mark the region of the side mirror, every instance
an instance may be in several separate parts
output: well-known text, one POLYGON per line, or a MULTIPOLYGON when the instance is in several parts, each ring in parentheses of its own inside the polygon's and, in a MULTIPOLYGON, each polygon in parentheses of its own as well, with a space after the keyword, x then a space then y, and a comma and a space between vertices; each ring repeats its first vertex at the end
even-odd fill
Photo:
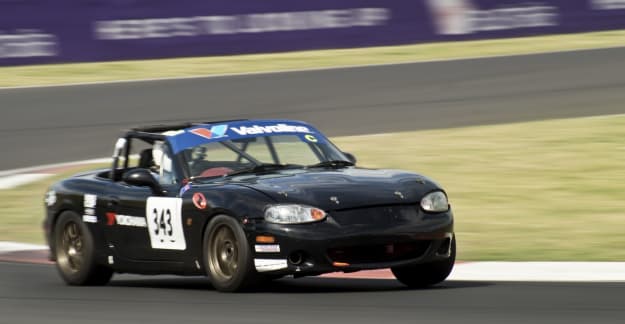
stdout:
POLYGON ((356 157, 352 154, 351 153, 343 152, 343 154, 344 154, 346 158, 347 157, 349 161, 353 163, 355 165, 357 161, 356 157))
POLYGON ((163 190, 158 182, 150 172, 146 169, 136 168, 138 169, 133 169, 123 174, 122 179, 125 182, 130 185, 137 186, 143 186, 150 187, 155 194, 162 194, 163 190))

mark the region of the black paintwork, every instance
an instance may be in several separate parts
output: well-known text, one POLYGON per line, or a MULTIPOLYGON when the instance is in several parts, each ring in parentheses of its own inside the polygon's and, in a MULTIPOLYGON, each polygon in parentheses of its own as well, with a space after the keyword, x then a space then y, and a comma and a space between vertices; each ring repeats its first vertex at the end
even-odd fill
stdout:
MULTIPOLYGON (((447 245, 453 234, 453 212, 427 213, 420 208, 420 201, 425 194, 442 188, 426 177, 412 173, 394 170, 375 170, 352 167, 319 167, 269 171, 225 177, 218 180, 208 179, 194 181, 188 190, 180 195, 184 180, 177 185, 166 186, 158 189, 137 185, 143 175, 120 176, 133 170, 117 170, 112 177, 110 170, 98 170, 77 175, 57 183, 50 188, 56 195, 56 203, 48 204, 45 224, 47 241, 52 245, 51 230, 57 217, 62 211, 71 210, 81 215, 85 214, 84 194, 97 195, 95 214, 98 222, 87 223, 96 243, 96 259, 98 263, 109 266, 118 272, 153 274, 168 273, 184 275, 204 274, 203 249, 203 233, 212 216, 223 214, 236 218, 244 229, 252 251, 257 258, 286 259, 295 254, 302 257, 302 262, 288 264, 288 268, 274 271, 273 275, 312 275, 335 271, 353 271, 427 262, 447 258, 447 245), (107 218, 107 212, 146 218, 146 199, 153 196, 182 197, 182 223, 186 245, 184 250, 152 249, 147 227, 121 226, 107 218), (328 215, 326 219, 317 223, 286 225, 267 223, 263 217, 266 206, 275 203, 296 203, 314 206, 323 209, 328 215), (254 253, 256 235, 273 235, 280 245, 280 253, 254 253), (206 199, 206 209, 197 207, 192 198, 195 193, 202 193, 206 199), (348 262, 349 266, 334 266, 333 261, 348 262)), ((134 129, 133 136, 138 136, 134 129)))

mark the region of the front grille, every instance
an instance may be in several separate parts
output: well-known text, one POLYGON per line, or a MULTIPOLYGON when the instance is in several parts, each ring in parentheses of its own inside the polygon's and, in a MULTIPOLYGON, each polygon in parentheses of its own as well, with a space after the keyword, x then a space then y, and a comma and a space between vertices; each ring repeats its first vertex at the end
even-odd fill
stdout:
POLYGON ((351 264, 378 263, 392 262, 413 259, 421 257, 427 250, 432 241, 423 240, 404 243, 392 243, 380 245, 373 245, 350 247, 341 247, 328 249, 327 253, 332 262, 343 262, 351 264))
POLYGON ((385 225, 410 223, 419 221, 419 207, 416 205, 390 205, 384 206, 352 209, 332 212, 330 215, 339 225, 385 225))

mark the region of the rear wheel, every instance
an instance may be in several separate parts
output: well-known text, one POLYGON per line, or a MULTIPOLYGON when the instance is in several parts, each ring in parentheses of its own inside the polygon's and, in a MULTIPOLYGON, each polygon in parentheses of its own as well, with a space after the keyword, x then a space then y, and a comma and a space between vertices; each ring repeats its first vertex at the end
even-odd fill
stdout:
POLYGON ((454 237, 451 242, 449 259, 427 263, 408 266, 396 267, 391 268, 393 274, 400 282, 412 288, 423 288, 442 282, 448 277, 452 270, 455 262, 456 250, 456 242, 454 237))
POLYGON ((209 223, 204 235, 204 261, 207 274, 212 284, 217 290, 225 292, 232 292, 241 290, 256 283, 258 279, 258 275, 254 268, 252 257, 248 241, 243 230, 239 224, 234 218, 223 215, 219 215, 214 217, 209 223))
POLYGON ((95 263, 95 251, 93 238, 89 230, 77 214, 71 211, 65 211, 59 217, 54 228, 54 243, 56 259, 56 266, 61 276, 68 285, 103 285, 109 282, 113 273, 111 269, 95 263))

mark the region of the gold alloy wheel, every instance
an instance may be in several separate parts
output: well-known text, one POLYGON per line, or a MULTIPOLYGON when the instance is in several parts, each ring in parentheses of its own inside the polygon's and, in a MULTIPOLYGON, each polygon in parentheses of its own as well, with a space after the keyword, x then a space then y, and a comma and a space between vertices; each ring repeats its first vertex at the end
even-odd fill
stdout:
POLYGON ((84 255, 83 251, 84 245, 84 241, 83 234, 78 223, 70 221, 64 225, 60 239, 57 243, 57 261, 64 273, 76 273, 83 269, 84 262, 84 255))
POLYGON ((209 265, 211 274, 219 281, 227 281, 232 279, 236 275, 239 265, 239 260, 238 241, 233 231, 229 226, 222 224, 214 231, 210 239, 209 250, 209 265))

